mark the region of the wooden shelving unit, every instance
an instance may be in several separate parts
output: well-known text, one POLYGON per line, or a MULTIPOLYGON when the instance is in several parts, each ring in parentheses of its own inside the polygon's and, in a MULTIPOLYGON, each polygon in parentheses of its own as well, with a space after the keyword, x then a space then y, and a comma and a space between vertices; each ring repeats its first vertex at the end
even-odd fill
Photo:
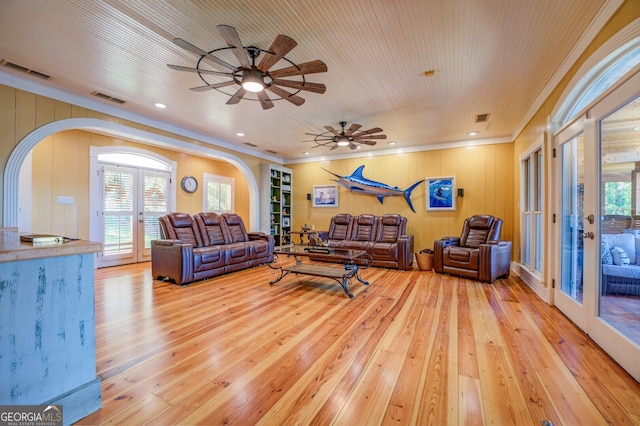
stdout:
POLYGON ((269 163, 264 163, 260 165, 261 171, 261 192, 260 196, 261 200, 260 229, 263 232, 268 233, 274 236, 276 246, 287 245, 291 243, 292 202, 292 187, 293 181, 292 170, 285 167, 269 163))

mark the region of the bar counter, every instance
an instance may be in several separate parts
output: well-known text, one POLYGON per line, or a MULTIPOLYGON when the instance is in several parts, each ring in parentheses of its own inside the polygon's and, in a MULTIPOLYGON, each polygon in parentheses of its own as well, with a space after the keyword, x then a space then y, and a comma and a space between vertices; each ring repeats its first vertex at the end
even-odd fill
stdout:
POLYGON ((96 374, 95 324, 94 301, 94 253, 102 251, 101 244, 87 241, 74 241, 44 245, 20 242, 18 234, 4 233, 0 241, 0 405, 63 405, 63 424, 70 424, 101 408, 100 380, 96 374))

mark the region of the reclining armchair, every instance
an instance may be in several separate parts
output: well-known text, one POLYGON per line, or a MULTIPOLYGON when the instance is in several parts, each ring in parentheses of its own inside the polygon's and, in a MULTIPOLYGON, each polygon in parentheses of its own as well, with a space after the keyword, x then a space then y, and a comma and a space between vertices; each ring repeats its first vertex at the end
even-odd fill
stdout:
POLYGON ((434 270, 438 273, 447 273, 485 282, 492 283, 499 277, 508 277, 510 272, 511 246, 511 241, 500 241, 502 220, 488 215, 475 215, 465 220, 461 237, 445 237, 434 242, 434 270))

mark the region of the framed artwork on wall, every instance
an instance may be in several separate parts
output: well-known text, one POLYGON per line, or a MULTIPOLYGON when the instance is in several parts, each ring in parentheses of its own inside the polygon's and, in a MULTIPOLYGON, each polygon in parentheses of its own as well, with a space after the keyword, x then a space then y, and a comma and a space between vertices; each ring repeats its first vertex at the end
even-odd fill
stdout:
POLYGON ((426 180, 426 192, 427 190, 426 199, 427 204, 426 209, 430 211, 456 211, 456 197, 457 193, 455 180, 455 176, 445 176, 443 177, 428 177, 426 180))
POLYGON ((313 202, 312 207, 338 207, 338 185, 314 185, 313 188, 312 200, 313 202))

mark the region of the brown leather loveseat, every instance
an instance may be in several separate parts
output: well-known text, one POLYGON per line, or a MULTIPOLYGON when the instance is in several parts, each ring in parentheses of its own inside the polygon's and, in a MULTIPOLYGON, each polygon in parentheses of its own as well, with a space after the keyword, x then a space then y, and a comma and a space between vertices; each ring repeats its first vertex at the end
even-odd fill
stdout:
POLYGON ((508 277, 510 272, 511 241, 500 241, 502 220, 489 215, 475 215, 465 220, 461 237, 445 237, 434 242, 434 270, 438 273, 446 273, 491 283, 500 277, 508 277))
MULTIPOLYGON (((386 214, 378 217, 368 214, 362 214, 355 217, 344 212, 333 217, 328 231, 318 232, 318 237, 324 241, 328 241, 328 247, 365 250, 372 259, 372 266, 393 268, 406 270, 412 268, 414 239, 413 235, 405 235, 407 219, 397 214, 386 214)), ((323 260, 321 256, 312 256, 311 258, 317 260, 323 260)), ((310 241, 311 245, 318 243, 312 237, 310 241)))
POLYGON ((231 213, 219 215, 215 213, 199 213, 193 216, 186 213, 172 213, 159 218, 162 239, 151 241, 152 274, 155 279, 170 279, 180 285, 273 261, 274 237, 260 232, 246 232, 241 216, 231 213))

